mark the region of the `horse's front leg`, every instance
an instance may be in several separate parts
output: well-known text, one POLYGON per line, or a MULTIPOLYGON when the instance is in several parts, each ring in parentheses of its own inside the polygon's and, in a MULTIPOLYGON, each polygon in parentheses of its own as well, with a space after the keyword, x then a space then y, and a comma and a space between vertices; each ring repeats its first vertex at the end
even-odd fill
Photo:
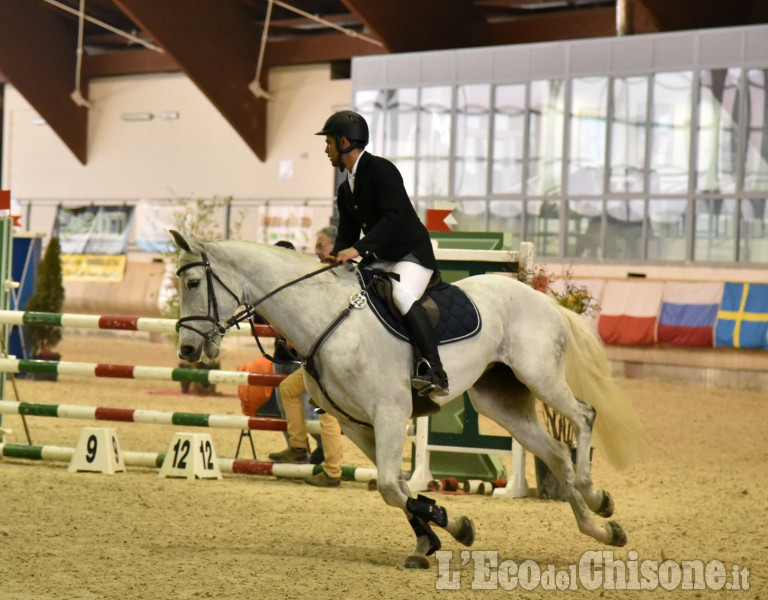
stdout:
POLYGON ((474 528, 471 520, 463 516, 452 519, 448 518, 446 510, 432 499, 420 495, 414 499, 401 473, 402 453, 408 416, 403 414, 398 417, 389 415, 376 422, 375 430, 376 450, 377 482, 379 492, 386 503, 402 509, 417 538, 415 548, 405 559, 404 568, 429 568, 428 557, 441 548, 441 541, 432 529, 431 524, 444 528, 456 539, 465 545, 471 545, 474 540, 474 528))

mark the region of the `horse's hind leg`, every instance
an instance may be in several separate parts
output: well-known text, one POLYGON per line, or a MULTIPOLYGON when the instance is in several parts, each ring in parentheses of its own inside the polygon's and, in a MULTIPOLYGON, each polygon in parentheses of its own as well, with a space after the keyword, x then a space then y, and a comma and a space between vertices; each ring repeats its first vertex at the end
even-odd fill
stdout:
POLYGON ((563 376, 544 378, 546 385, 542 385, 538 383, 532 385, 533 392, 540 400, 566 417, 571 423, 574 429, 576 444, 576 464, 574 485, 582 496, 590 510, 604 517, 610 517, 613 513, 614 505, 611 495, 606 491, 594 487, 591 472, 590 452, 592 429, 596 414, 594 408, 575 397, 570 390, 563 376))
POLYGON ((530 391, 519 381, 508 367, 499 365, 485 373, 470 391, 470 397, 477 411, 492 419, 508 430, 516 440, 528 450, 545 462, 563 486, 577 522, 580 531, 605 544, 623 546, 626 542, 626 537, 620 525, 610 521, 601 526, 594 521, 585 498, 575 485, 576 478, 568 449, 563 444, 556 441, 542 426, 536 414, 535 401, 530 391))

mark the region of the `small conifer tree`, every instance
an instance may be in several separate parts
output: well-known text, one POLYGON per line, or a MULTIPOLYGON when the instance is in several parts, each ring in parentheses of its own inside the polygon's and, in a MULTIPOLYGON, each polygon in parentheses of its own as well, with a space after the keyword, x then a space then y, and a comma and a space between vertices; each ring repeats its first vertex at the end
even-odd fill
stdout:
MULTIPOLYGON (((63 283, 61 256, 61 247, 59 238, 54 236, 50 239, 43 257, 38 266, 34 291, 25 305, 25 311, 60 313, 64 304, 65 290, 63 283)), ((28 325, 27 331, 33 355, 44 354, 58 344, 62 337, 61 327, 44 325, 28 325)))

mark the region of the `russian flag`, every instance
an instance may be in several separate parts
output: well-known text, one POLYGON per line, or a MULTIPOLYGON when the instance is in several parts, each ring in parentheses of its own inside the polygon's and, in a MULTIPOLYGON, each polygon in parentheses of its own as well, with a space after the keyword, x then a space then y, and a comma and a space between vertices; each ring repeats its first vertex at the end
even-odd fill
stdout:
POLYGON ((764 284, 744 283, 729 283, 725 284, 722 301, 715 330, 715 345, 721 347, 768 349, 768 285, 764 284))
POLYGON ((663 291, 662 303, 657 332, 657 343, 693 347, 712 347, 714 343, 714 329, 723 293, 724 283, 705 283, 665 282, 663 291))
POLYGON ((660 309, 663 287, 663 282, 635 281, 607 281, 603 290, 601 311, 598 320, 598 333, 605 344, 642 346, 653 345, 658 314, 660 309))

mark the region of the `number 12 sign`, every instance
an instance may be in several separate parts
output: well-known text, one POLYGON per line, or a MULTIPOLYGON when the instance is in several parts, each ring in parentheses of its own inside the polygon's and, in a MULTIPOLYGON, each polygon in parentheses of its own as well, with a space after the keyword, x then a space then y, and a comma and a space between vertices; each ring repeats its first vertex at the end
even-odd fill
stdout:
POLYGON ((222 477, 210 434, 176 433, 173 438, 166 453, 159 475, 163 477, 171 477, 209 479, 221 479, 222 477))

